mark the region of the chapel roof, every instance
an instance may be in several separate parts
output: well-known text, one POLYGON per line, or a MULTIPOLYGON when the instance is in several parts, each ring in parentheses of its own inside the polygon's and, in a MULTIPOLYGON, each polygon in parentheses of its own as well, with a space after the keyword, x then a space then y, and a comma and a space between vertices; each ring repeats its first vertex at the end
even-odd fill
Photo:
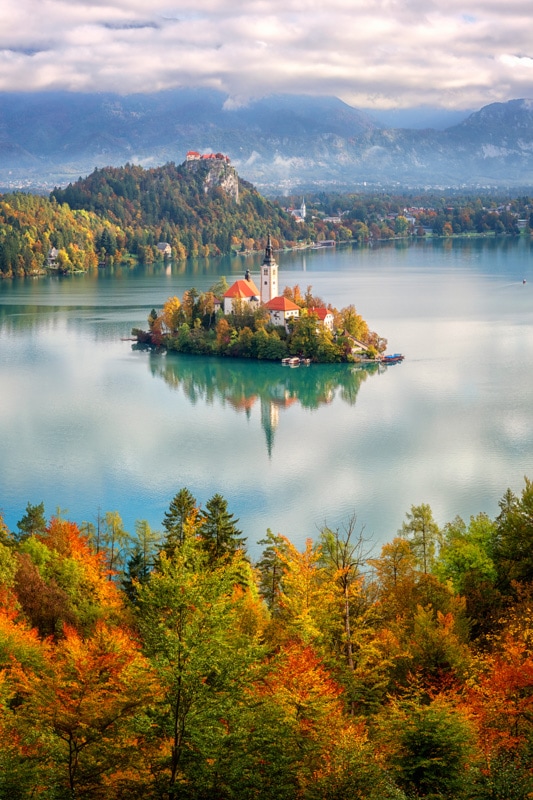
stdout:
POLYGON ((260 293, 254 282, 251 280, 239 279, 230 286, 223 296, 229 298, 244 298, 259 297, 260 293))

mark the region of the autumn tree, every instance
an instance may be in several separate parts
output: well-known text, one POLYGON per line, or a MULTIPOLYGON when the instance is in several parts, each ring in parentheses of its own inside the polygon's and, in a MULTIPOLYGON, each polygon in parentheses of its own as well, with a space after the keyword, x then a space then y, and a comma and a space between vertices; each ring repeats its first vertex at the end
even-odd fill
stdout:
POLYGON ((163 321, 167 329, 172 333, 176 332, 180 324, 183 320, 183 313, 181 310, 181 303, 178 297, 174 296, 168 298, 163 307, 162 315, 163 321))
POLYGON ((303 551, 299 551, 285 536, 283 550, 279 549, 279 555, 283 563, 284 572, 279 602, 281 616, 289 636, 297 637, 307 644, 318 644, 321 640, 321 632, 319 620, 319 612, 322 596, 322 588, 319 569, 320 549, 308 537, 303 551))
POLYGON ((352 515, 342 530, 333 530, 326 526, 321 530, 319 538, 320 548, 319 564, 324 582, 327 582, 333 593, 333 603, 336 608, 337 624, 333 630, 333 647, 342 653, 350 670, 354 671, 354 648, 352 626, 356 617, 360 616, 358 606, 363 605, 361 600, 363 579, 362 571, 369 554, 365 549, 366 543, 362 531, 356 534, 356 516, 352 515))
POLYGON ((407 539, 414 553, 421 568, 425 574, 429 573, 433 566, 440 535, 440 531, 434 519, 430 506, 425 503, 418 506, 411 506, 411 511, 406 513, 406 520, 402 525, 399 534, 407 539))
POLYGON ((102 533, 102 541, 108 566, 111 574, 119 571, 123 567, 127 547, 129 540, 129 533, 125 530, 121 516, 117 511, 105 513, 104 522, 102 533))
POLYGON ((28 617, 41 628, 43 635, 61 636, 65 625, 75 625, 80 631, 89 632, 100 618, 120 617, 122 610, 121 597, 113 581, 109 581, 109 572, 103 555, 92 552, 88 542, 74 523, 54 517, 50 521, 44 534, 31 536, 23 540, 18 547, 18 567, 15 588, 23 608, 27 610, 28 617))
POLYGON ((152 714, 151 730, 161 743, 160 754, 152 766, 161 791, 172 796, 179 791, 189 796, 192 786, 202 786, 216 797, 219 778, 217 758, 228 739, 227 723, 240 686, 245 679, 249 663, 255 658, 257 642, 242 631, 239 619, 240 601, 235 600, 234 591, 241 570, 239 553, 215 568, 206 569, 205 555, 197 541, 188 539, 170 560, 163 554, 158 568, 139 589, 138 618, 145 651, 156 671, 162 692, 152 714))
POLYGON ((362 317, 358 314, 354 305, 350 305, 340 310, 340 323, 338 327, 340 327, 348 333, 358 339, 359 341, 366 342, 369 331, 368 325, 362 317))
POLYGON ((140 742, 141 726, 136 730, 135 717, 157 694, 149 666, 127 633, 99 623, 91 636, 85 640, 73 628, 66 628, 64 638, 52 649, 48 649, 44 669, 37 671, 18 666, 13 669, 13 679, 23 703, 17 714, 17 730, 33 757, 38 754, 41 766, 39 783, 45 782, 58 788, 61 796, 75 798, 86 796, 97 799, 118 798, 137 790, 149 780, 143 769, 140 742))

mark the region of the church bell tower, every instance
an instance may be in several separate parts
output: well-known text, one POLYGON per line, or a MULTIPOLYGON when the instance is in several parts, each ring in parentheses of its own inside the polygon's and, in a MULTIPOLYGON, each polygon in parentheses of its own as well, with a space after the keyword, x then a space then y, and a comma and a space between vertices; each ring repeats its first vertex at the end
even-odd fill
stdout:
POLYGON ((270 233, 268 237, 264 260, 261 269, 261 281, 260 285, 261 299, 261 303, 265 304, 273 298, 278 296, 278 266, 273 256, 270 233))

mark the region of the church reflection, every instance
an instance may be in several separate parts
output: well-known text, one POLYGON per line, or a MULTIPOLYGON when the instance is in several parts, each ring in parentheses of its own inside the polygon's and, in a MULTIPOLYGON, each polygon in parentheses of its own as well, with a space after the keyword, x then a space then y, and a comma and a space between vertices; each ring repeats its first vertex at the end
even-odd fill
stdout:
POLYGON ((212 404, 217 401, 250 419, 253 409, 258 408, 269 457, 273 451, 276 431, 279 425, 281 415, 295 404, 311 410, 332 402, 337 399, 350 405, 354 405, 361 385, 372 376, 385 373, 389 367, 377 364, 361 365, 336 364, 303 366, 295 369, 283 366, 279 363, 197 357, 170 353, 166 355, 150 352, 150 370, 155 377, 161 377, 171 388, 181 391, 191 404, 203 403, 212 404))

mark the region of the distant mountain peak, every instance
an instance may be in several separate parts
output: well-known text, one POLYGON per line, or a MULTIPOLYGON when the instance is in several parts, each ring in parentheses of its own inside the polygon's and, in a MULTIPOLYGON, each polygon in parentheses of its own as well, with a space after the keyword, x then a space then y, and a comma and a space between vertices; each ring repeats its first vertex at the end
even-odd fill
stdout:
POLYGON ((333 97, 276 94, 244 102, 212 89, 187 89, 121 96, 110 93, 84 94, 63 92, 0 94, 0 185, 10 188, 64 185, 98 167, 121 165, 130 162, 153 166, 183 161, 188 150, 227 154, 243 178, 264 191, 300 191, 309 186, 352 190, 361 185, 448 186, 521 185, 533 184, 533 99, 524 98, 488 105, 446 129, 384 127, 367 114, 333 97))

